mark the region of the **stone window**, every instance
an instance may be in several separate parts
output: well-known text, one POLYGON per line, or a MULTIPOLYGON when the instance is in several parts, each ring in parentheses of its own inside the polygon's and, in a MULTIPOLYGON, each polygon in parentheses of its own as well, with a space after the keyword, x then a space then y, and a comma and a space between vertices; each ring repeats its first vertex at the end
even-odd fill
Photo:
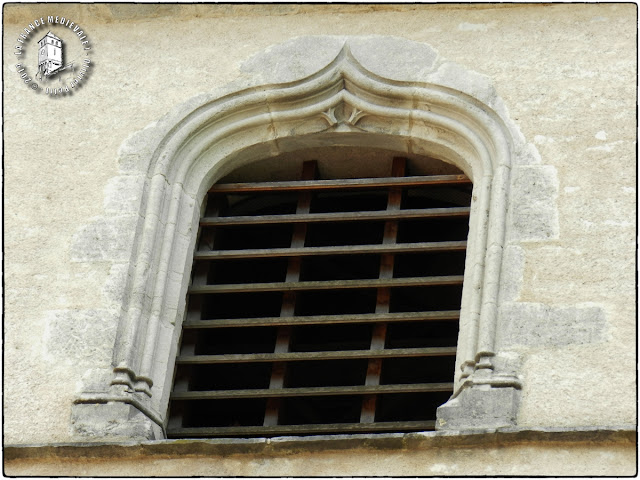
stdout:
MULTIPOLYGON (((353 152, 379 150, 409 159, 409 165, 421 158, 435 159, 464 173, 473 183, 469 210, 468 234, 452 395, 437 411, 435 429, 492 429, 516 424, 520 383, 515 355, 500 353, 500 308, 514 298, 512 279, 518 276, 518 240, 551 238, 557 230, 552 179, 540 164, 534 148, 525 142, 487 77, 440 58, 429 46, 388 37, 303 37, 272 48, 243 63, 238 81, 213 93, 192 99, 153 125, 128 139, 119 151, 124 184, 133 185, 141 202, 132 218, 135 234, 125 282, 121 317, 110 370, 99 378, 92 372, 74 405, 73 428, 82 434, 105 435, 135 438, 166 438, 173 373, 187 305, 197 233, 202 214, 201 208, 211 185, 244 168, 254 169, 276 158, 280 169, 296 163, 304 152, 326 153, 334 149, 352 152, 339 163, 349 174, 342 178, 387 176, 369 171, 377 167, 353 152), (514 182, 524 182, 531 193, 542 187, 535 212, 521 197, 510 200, 512 171, 517 173, 514 182), (545 182, 531 182, 538 175, 545 182)), ((325 178, 341 178, 324 172, 325 178)))

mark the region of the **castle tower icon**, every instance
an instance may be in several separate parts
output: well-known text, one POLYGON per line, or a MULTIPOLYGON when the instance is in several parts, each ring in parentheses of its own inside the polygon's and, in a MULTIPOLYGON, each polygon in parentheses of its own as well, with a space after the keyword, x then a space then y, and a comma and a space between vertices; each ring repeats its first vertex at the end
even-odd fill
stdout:
POLYGON ((56 36, 49 31, 38 43, 39 44, 38 63, 38 70, 48 77, 56 72, 61 68, 62 64, 63 48, 61 39, 56 36))

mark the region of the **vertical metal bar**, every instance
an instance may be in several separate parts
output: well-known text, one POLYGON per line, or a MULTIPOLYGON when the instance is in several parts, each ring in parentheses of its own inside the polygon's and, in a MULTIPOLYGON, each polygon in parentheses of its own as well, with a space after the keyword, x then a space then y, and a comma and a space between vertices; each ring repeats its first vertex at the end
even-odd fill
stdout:
MULTIPOLYGON (((177 370, 174 378, 173 389, 174 392, 185 392, 190 390, 190 381, 192 377, 192 366, 188 365, 175 366, 177 370)), ((169 429, 184 427, 184 419, 185 409, 182 402, 172 402, 168 424, 169 429)), ((179 355, 195 355, 196 337, 196 331, 183 330, 183 334, 181 339, 179 355)))
MULTIPOLYGON (((375 419, 377 395, 364 395, 362 403, 360 423, 373 423, 375 419)), ((370 359, 368 364, 365 385, 380 385, 382 359, 370 359)), ((370 350, 383 350, 385 346, 387 323, 378 323, 373 328, 370 350)), ((377 288, 376 313, 390 313, 390 287, 377 288)), ((393 278, 394 262, 394 253, 383 253, 381 257, 379 279, 393 278)), ((387 211, 399 210, 401 206, 402 192, 402 187, 391 187, 388 192, 387 211)), ((398 220, 390 220, 385 222, 383 244, 394 244, 397 238, 398 226, 398 220)), ((405 175, 406 165, 406 159, 397 157, 393 159, 391 176, 400 177, 405 175)))
MULTIPOLYGON (((173 391, 190 391, 190 381, 193 377, 193 366, 181 365, 175 376, 173 391)), ((198 337, 195 331, 183 330, 179 355, 196 355, 198 337)), ((196 249, 202 251, 213 250, 216 231, 214 228, 201 227, 196 243, 196 249)), ((187 321, 198 321, 202 319, 203 295, 193 295, 188 298, 187 315, 187 321)), ((194 269, 192 277, 192 285, 207 285, 211 264, 207 261, 194 262, 194 269)), ((184 405, 178 402, 174 402, 171 407, 171 415, 168 426, 170 428, 183 428, 185 410, 184 405)), ((207 202, 212 211, 206 216, 219 216, 223 202, 220 197, 209 195, 207 202)))
MULTIPOLYGON (((201 226, 196 244, 196 251, 213 251, 216 232, 215 228, 201 226)), ((192 285, 197 286, 206 285, 210 271, 211 263, 208 261, 196 261, 194 264, 192 278, 192 285)), ((187 321, 198 321, 202 319, 203 295, 192 295, 188 298, 187 317, 187 321)), ((220 215, 222 199, 210 195, 208 201, 211 211, 206 215, 216 217, 220 215)))
MULTIPOLYGON (((268 398, 266 407, 264 421, 264 426, 278 425, 281 398, 268 398)), ((280 326, 278 330, 274 353, 284 353, 289 352, 292 326, 280 326)), ((273 362, 269 389, 283 388, 286 371, 286 362, 273 362)), ((298 257, 289 257, 286 278, 286 282, 297 282, 300 278, 301 264, 302 258, 298 257)), ((284 292, 280 316, 285 317, 294 316, 295 312, 296 292, 284 292)), ((307 223, 296 223, 293 228, 291 248, 298 248, 304 246, 307 230, 307 223)), ((302 191, 298 194, 296 214, 308 214, 310 210, 312 191, 302 191)), ((308 161, 303 163, 301 180, 315 180, 317 173, 317 161, 308 161)))

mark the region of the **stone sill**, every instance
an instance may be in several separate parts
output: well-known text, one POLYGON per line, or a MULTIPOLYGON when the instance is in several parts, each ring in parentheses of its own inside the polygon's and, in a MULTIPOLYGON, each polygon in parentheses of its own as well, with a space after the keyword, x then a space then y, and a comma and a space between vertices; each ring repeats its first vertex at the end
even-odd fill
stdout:
POLYGON ((637 444, 637 430, 635 425, 618 426, 557 428, 535 428, 527 429, 509 428, 487 431, 442 431, 396 434, 367 434, 261 438, 179 439, 137 442, 108 442, 6 445, 4 451, 4 460, 55 458, 124 458, 129 457, 225 455, 238 454, 288 454, 353 449, 387 450, 392 451, 444 448, 494 447, 533 443, 542 444, 571 443, 616 444, 637 444))

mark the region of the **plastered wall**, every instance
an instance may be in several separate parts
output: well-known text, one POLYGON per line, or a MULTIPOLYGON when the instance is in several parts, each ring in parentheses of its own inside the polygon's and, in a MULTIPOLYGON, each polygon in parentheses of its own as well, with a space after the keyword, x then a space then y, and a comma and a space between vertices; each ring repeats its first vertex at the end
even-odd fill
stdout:
POLYGON ((523 386, 518 425, 567 427, 635 424, 635 289, 634 241, 636 218, 635 96, 636 92, 636 8, 633 4, 472 6, 468 5, 357 6, 75 5, 5 5, 4 10, 4 100, 5 368, 4 373, 5 443, 17 444, 73 441, 69 423, 72 402, 93 370, 109 367, 123 296, 118 279, 124 274, 134 232, 124 236, 112 225, 95 221, 106 213, 140 201, 136 188, 112 181, 123 169, 122 142, 184 101, 226 84, 235 77, 243 61, 266 48, 301 35, 390 35, 430 44, 443 57, 489 77, 527 141, 533 143, 550 174, 541 176, 556 197, 557 225, 544 242, 522 238, 521 249, 507 253, 523 268, 513 281, 512 304, 504 306, 503 317, 514 319, 504 334, 522 364, 523 386), (90 74, 73 94, 55 98, 28 90, 15 67, 15 39, 29 22, 46 15, 63 15, 83 26, 92 46, 90 74), (96 251, 76 241, 80 232, 94 228, 96 251))

